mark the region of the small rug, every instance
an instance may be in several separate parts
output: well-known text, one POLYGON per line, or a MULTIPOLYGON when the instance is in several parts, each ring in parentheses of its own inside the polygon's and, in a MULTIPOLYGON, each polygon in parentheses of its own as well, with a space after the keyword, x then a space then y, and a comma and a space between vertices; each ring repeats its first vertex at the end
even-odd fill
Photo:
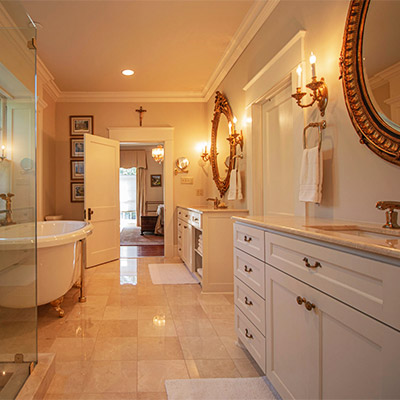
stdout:
POLYGON ((196 379, 166 380, 165 383, 168 400, 275 400, 276 398, 270 389, 264 376, 254 378, 223 378, 201 379, 196 379))
POLYGON ((157 235, 144 233, 144 236, 140 235, 140 227, 126 227, 128 228, 123 228, 120 234, 120 243, 122 246, 135 245, 164 245, 164 236, 157 235))
POLYGON ((149 264, 149 269, 151 277, 153 284, 195 284, 199 283, 197 279, 195 279, 189 271, 184 264, 149 264))

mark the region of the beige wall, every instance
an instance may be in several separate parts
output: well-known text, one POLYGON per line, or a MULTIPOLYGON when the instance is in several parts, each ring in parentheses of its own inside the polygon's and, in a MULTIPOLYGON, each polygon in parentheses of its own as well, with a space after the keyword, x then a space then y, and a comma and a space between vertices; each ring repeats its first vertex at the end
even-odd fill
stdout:
MULTIPOLYGON (((387 162, 377 156, 361 144, 346 110, 341 83, 338 79, 340 73, 338 64, 342 43, 345 20, 347 15, 348 1, 300 1, 281 1, 268 20, 263 26, 219 87, 228 98, 234 113, 240 122, 245 112, 245 93, 242 89, 250 80, 298 31, 303 29, 307 31, 305 38, 305 50, 307 66, 307 83, 310 79, 308 56, 312 50, 317 55, 317 75, 325 77, 329 90, 329 102, 326 112, 327 129, 324 133, 323 145, 324 161, 324 176, 323 199, 321 206, 311 205, 307 206, 309 215, 327 218, 350 219, 361 221, 384 222, 385 217, 382 212, 375 209, 376 200, 400 199, 400 186, 395 184, 400 178, 400 167, 387 162)), ((321 119, 315 108, 305 111, 305 123, 321 119)), ((212 97, 207 104, 207 120, 211 119, 214 99, 212 97)), ((245 152, 247 151, 245 136, 245 152)))
POLYGON ((83 203, 70 203, 69 119, 69 115, 94 115, 94 133, 104 137, 108 136, 107 127, 119 127, 138 126, 138 115, 135 111, 141 104, 147 111, 144 115, 144 126, 174 126, 174 159, 183 156, 188 157, 190 163, 188 176, 193 177, 194 185, 187 185, 179 183, 181 175, 174 176, 174 204, 204 204, 206 193, 202 196, 196 196, 197 190, 205 187, 207 177, 202 168, 198 165, 199 154, 195 145, 205 140, 206 134, 206 128, 204 108, 204 104, 199 103, 74 103, 56 103, 56 156, 57 160, 56 183, 56 212, 68 219, 82 219, 83 211, 83 203))

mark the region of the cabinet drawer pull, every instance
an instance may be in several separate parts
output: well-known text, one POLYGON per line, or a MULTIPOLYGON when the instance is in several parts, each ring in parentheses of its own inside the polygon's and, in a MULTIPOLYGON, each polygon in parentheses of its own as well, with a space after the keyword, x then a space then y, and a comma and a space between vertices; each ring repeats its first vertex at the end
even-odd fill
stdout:
POLYGON ((250 269, 246 264, 244 267, 244 271, 250 273, 253 271, 251 267, 250 269))
POLYGON ((308 268, 313 269, 315 269, 319 267, 322 268, 322 264, 321 266, 320 262, 316 261, 314 265, 311 265, 309 262, 308 258, 306 257, 304 257, 303 260, 305 262, 305 266, 308 268))
POLYGON ((252 241, 252 237, 247 237, 245 234, 244 239, 244 241, 248 243, 250 243, 252 241))
POLYGON ((178 236, 179 239, 181 239, 181 236, 178 236))
POLYGON ((250 339, 253 339, 253 335, 249 333, 248 329, 246 327, 245 332, 245 336, 250 339))
POLYGON ((187 229, 187 226, 184 226, 184 229, 187 229))
POLYGON ((193 220, 197 222, 199 219, 197 218, 193 218, 193 220))
POLYGON ((310 311, 316 307, 315 304, 312 303, 308 301, 307 300, 306 298, 299 296, 296 299, 297 303, 300 305, 302 305, 304 302, 305 308, 309 311, 310 311))
POLYGON ((249 302, 247 295, 245 298, 245 301, 244 301, 246 305, 252 306, 253 304, 251 300, 249 302))
POLYGON ((186 213, 185 217, 187 218, 188 216, 186 213))
POLYGON ((177 250, 181 251, 181 248, 180 248, 177 250))

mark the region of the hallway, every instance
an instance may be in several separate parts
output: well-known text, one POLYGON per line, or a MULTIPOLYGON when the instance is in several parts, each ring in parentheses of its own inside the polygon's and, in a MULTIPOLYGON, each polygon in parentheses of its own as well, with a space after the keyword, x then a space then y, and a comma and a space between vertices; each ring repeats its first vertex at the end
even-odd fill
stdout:
POLYGON ((169 262, 163 258, 134 258, 121 247, 121 260, 87 270, 87 303, 78 303, 78 289, 71 289, 66 296, 63 306, 66 312, 65 318, 60 319, 49 305, 39 307, 39 352, 56 352, 56 373, 44 400, 67 399, 81 400, 100 399, 166 399, 164 379, 220 377, 241 377, 259 376, 258 371, 246 353, 235 345, 233 295, 202 295, 198 285, 152 285, 147 264, 169 262))

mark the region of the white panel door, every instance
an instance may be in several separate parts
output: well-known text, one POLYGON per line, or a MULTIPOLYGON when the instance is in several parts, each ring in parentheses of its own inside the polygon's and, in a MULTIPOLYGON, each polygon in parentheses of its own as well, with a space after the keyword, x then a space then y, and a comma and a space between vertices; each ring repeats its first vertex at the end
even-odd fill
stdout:
POLYGON ((119 216, 119 166, 120 146, 118 141, 113 140, 93 135, 86 134, 84 139, 85 203, 85 218, 92 223, 94 227, 92 235, 88 237, 87 244, 87 266, 90 267, 113 260, 118 259, 120 251, 119 247, 120 243, 119 216))
POLYGON ((295 176, 294 153, 293 128, 293 118, 292 114, 293 100, 291 97, 291 89, 289 85, 264 104, 262 109, 263 117, 263 183, 264 215, 270 213, 294 214, 295 205, 294 201, 295 197, 295 176))

